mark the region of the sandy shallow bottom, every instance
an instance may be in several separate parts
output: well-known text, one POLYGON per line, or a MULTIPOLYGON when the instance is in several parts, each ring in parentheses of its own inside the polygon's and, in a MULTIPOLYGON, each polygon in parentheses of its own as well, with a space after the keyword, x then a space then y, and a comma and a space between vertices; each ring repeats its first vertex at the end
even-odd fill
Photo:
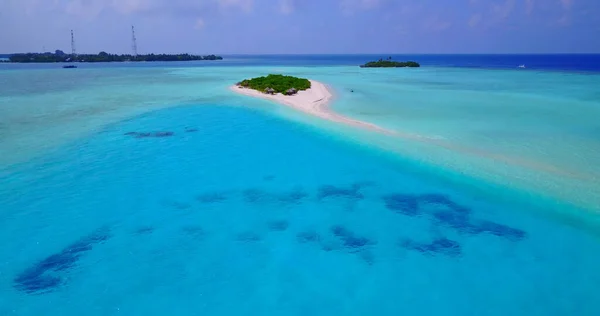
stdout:
POLYGON ((341 123, 361 128, 389 134, 397 134, 395 131, 381 127, 375 124, 351 118, 337 113, 331 110, 329 106, 334 97, 332 91, 323 83, 314 80, 310 80, 311 84, 311 88, 303 91, 299 91, 296 95, 288 96, 281 94, 270 95, 251 89, 234 86, 229 87, 233 91, 248 96, 261 98, 277 102, 311 115, 335 122, 341 123))
POLYGON ((494 154, 472 148, 451 143, 440 136, 429 136, 403 132, 397 130, 386 128, 370 122, 355 119, 336 112, 331 109, 331 104, 334 99, 334 95, 331 89, 325 84, 321 82, 310 80, 311 84, 311 88, 292 96, 288 96, 281 94, 270 95, 254 90, 235 86, 231 86, 229 90, 248 96, 274 101, 305 113, 334 122, 339 123, 409 140, 424 142, 445 148, 470 154, 489 158, 504 162, 539 170, 566 176, 574 176, 584 177, 584 175, 576 174, 567 170, 556 168, 550 165, 510 156, 494 154))

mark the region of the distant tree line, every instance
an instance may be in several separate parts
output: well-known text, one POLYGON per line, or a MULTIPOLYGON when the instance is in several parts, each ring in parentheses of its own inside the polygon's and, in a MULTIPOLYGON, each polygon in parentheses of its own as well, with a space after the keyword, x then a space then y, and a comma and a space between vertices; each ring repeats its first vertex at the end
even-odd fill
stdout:
POLYGON ((416 62, 412 61, 400 62, 392 61, 392 57, 388 57, 388 58, 384 60, 382 59, 377 60, 379 61, 374 61, 368 62, 363 65, 360 65, 361 68, 383 68, 406 67, 420 67, 420 64, 416 62))
POLYGON ((58 50, 53 53, 34 53, 14 54, 9 56, 9 61, 15 63, 46 63, 69 62, 121 62, 130 61, 134 62, 149 61, 184 61, 207 60, 222 60, 222 56, 212 55, 205 55, 205 56, 186 54, 147 54, 134 56, 127 54, 121 55, 102 52, 98 54, 79 54, 74 56, 70 54, 66 54, 62 51, 58 50))

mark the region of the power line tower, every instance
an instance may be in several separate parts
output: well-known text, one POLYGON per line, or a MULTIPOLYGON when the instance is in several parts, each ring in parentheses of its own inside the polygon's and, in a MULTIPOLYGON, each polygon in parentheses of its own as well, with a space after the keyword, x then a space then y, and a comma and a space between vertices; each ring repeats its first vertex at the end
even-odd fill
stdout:
POLYGON ((71 45, 72 57, 75 57, 76 55, 76 51, 74 35, 73 30, 71 30, 71 45))
POLYGON ((133 57, 136 58, 137 58, 137 41, 136 39, 134 26, 132 26, 132 47, 133 57))

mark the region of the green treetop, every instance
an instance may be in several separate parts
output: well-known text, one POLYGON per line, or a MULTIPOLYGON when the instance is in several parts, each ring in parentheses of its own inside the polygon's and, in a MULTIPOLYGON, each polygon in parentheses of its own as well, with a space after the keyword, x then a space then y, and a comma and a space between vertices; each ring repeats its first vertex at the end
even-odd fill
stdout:
POLYGON ((242 87, 273 94, 274 93, 293 94, 298 91, 310 89, 311 85, 310 81, 308 79, 300 78, 278 74, 270 74, 266 76, 249 79, 246 79, 238 83, 237 85, 242 87))

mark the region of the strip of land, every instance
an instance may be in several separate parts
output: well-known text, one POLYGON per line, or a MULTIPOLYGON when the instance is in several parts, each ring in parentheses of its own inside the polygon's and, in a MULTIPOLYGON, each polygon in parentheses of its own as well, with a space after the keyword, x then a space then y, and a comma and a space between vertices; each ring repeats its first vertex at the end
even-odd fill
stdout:
POLYGON ((336 113, 329 108, 329 104, 333 98, 333 94, 329 88, 324 84, 318 81, 310 80, 312 87, 304 91, 300 91, 293 95, 273 94, 268 94, 251 89, 233 85, 229 88, 233 91, 245 95, 269 100, 277 102, 308 114, 332 121, 387 134, 396 134, 396 132, 379 126, 374 124, 350 118, 336 113))

